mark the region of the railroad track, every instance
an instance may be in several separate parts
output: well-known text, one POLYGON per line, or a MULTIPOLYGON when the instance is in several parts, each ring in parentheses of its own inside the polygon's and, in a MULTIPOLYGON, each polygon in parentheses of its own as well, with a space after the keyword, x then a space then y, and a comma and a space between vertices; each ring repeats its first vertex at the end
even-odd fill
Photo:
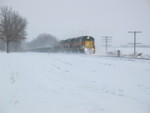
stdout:
POLYGON ((103 57, 113 58, 117 58, 120 59, 118 58, 125 59, 131 59, 135 60, 133 59, 142 60, 146 60, 150 61, 150 58, 148 58, 140 57, 142 58, 134 57, 123 56, 117 57, 119 56, 112 56, 108 55, 110 56, 104 55, 96 55, 94 56, 103 57))

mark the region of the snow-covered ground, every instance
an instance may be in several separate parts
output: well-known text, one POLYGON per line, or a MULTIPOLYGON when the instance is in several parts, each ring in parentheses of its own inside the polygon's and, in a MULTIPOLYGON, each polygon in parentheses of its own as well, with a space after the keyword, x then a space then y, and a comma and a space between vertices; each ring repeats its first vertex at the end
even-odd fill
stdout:
POLYGON ((73 54, 66 54, 38 53, 12 53, 10 54, 0 53, 0 113, 150 113, 150 61, 128 59, 110 58, 100 57, 96 56, 73 54))
MULTIPOLYGON (((134 47, 108 47, 107 52, 108 50, 109 55, 117 55, 117 51, 119 50, 120 51, 120 55, 123 56, 133 56, 134 54, 134 47)), ((150 60, 150 48, 146 47, 148 48, 144 47, 137 47, 136 50, 136 54, 140 54, 141 52, 141 56, 139 57, 144 58, 149 58, 150 60)), ((106 50, 105 49, 107 48, 103 47, 97 47, 96 50, 96 54, 101 55, 106 55, 106 50)))

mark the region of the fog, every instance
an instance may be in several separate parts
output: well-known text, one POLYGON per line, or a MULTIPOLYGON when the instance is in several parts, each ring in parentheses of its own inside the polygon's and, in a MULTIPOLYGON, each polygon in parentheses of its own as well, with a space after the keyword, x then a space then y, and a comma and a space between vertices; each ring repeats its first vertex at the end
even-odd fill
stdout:
POLYGON ((102 45, 101 36, 111 36, 112 40, 111 45, 125 45, 133 42, 133 34, 129 34, 128 31, 141 31, 143 32, 137 35, 137 42, 139 42, 146 45, 150 45, 150 2, 149 0, 37 0, 5 0, 7 1, 1 0, 1 6, 5 5, 10 6, 15 10, 16 10, 24 17, 28 20, 28 27, 27 31, 28 35, 28 42, 34 39, 41 33, 47 33, 51 34, 59 39, 65 39, 79 36, 84 35, 89 35, 94 37, 99 45, 102 45))
POLYGON ((42 48, 54 48, 58 43, 58 42, 57 38, 49 34, 48 34, 42 33, 44 34, 39 34, 35 39, 29 42, 26 42, 24 45, 25 48, 29 50, 37 49, 42 48))

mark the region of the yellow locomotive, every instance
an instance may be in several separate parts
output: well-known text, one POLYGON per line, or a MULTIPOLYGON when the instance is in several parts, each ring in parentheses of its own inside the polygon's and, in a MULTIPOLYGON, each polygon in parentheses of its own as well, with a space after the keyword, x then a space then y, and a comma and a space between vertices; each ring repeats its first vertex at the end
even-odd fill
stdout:
POLYGON ((94 40, 95 41, 93 37, 89 36, 81 36, 81 37, 66 39, 68 40, 61 40, 59 46, 61 51, 70 52, 83 53, 94 54, 95 52, 95 44, 94 40))

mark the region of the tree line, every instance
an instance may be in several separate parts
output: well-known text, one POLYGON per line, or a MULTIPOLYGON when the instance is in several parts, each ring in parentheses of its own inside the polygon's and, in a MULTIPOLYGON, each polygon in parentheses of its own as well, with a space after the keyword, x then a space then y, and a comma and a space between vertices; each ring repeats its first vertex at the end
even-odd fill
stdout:
POLYGON ((24 48, 28 50, 36 49, 41 48, 45 48, 49 47, 50 48, 54 48, 58 43, 58 41, 56 37, 47 33, 43 33, 39 34, 36 38, 29 42, 27 42, 24 44, 24 48))

